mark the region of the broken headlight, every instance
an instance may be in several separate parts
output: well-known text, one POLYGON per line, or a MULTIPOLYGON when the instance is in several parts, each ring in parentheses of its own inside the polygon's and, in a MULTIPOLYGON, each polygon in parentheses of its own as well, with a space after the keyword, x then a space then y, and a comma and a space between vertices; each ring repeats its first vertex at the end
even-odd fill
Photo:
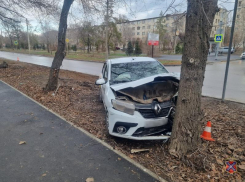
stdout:
POLYGON ((119 100, 112 100, 112 102, 113 108, 122 112, 132 115, 134 115, 135 107, 136 106, 132 103, 127 102, 119 100))

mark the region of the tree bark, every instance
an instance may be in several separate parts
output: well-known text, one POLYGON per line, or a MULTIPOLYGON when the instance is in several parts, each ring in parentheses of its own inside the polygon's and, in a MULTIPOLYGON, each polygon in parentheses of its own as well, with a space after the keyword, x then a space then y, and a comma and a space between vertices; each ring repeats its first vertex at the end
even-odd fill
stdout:
POLYGON ((70 8, 74 0, 64 0, 64 4, 63 5, 61 14, 60 19, 59 25, 58 40, 58 48, 55 54, 54 61, 53 59, 52 65, 50 70, 49 79, 47 84, 45 88, 45 91, 52 91, 56 89, 58 84, 58 79, 60 68, 62 64, 64 58, 66 54, 65 49, 66 44, 65 44, 67 25, 67 19, 69 11, 70 8))
POLYGON ((176 111, 169 149, 170 154, 182 159, 187 154, 197 149, 201 141, 200 137, 201 131, 201 121, 202 117, 201 102, 201 96, 207 58, 209 47, 209 39, 215 14, 219 11, 217 4, 217 0, 188 0, 188 5, 186 19, 186 26, 184 44, 184 49, 182 58, 181 75, 179 87, 179 91, 176 111))

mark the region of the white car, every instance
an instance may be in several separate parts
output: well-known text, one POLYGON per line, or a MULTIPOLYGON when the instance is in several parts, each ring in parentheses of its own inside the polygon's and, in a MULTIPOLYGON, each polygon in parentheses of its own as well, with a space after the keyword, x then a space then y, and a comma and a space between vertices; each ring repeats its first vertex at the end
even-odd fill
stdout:
POLYGON ((147 57, 128 57, 126 58, 120 58, 107 60, 102 69, 102 74, 95 84, 97 85, 101 85, 100 96, 101 101, 103 101, 106 112, 106 122, 108 129, 110 135, 129 139, 140 140, 158 140, 167 139, 170 137, 171 133, 173 119, 175 112, 175 104, 177 100, 177 96, 179 80, 179 75, 173 73, 169 73, 163 65, 155 59, 147 57))
POLYGON ((240 59, 245 59, 245 52, 243 53, 242 53, 240 57, 242 58, 240 59))
MULTIPOLYGON (((225 54, 229 52, 229 47, 220 47, 218 53, 221 54, 225 54)), ((231 53, 232 55, 235 51, 234 47, 231 47, 231 53)))

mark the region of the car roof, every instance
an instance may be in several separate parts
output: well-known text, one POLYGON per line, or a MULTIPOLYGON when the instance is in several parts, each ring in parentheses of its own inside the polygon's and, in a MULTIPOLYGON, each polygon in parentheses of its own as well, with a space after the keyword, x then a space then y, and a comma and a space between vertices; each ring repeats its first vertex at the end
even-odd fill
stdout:
POLYGON ((135 62, 144 62, 148 61, 146 62, 153 61, 158 61, 154 59, 149 57, 126 57, 124 58, 118 58, 107 60, 112 64, 122 63, 135 62))

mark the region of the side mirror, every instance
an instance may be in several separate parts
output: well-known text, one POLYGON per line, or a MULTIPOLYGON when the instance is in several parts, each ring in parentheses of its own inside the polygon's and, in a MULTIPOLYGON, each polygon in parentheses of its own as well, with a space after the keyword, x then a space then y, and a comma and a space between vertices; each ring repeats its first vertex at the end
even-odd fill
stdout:
POLYGON ((98 79, 95 83, 95 85, 102 85, 106 83, 106 81, 102 78, 98 79))

